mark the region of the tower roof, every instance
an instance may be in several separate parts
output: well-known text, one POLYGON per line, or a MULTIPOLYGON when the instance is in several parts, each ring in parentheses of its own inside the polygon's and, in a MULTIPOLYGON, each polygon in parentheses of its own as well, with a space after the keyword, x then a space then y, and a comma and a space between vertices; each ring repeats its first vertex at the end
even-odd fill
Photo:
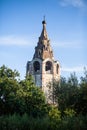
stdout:
POLYGON ((49 41, 46 29, 46 22, 44 17, 44 20, 42 22, 43 26, 41 34, 39 38, 39 40, 36 47, 35 48, 35 52, 33 58, 34 59, 35 58, 44 59, 48 58, 53 59, 53 53, 50 43, 50 39, 49 41))

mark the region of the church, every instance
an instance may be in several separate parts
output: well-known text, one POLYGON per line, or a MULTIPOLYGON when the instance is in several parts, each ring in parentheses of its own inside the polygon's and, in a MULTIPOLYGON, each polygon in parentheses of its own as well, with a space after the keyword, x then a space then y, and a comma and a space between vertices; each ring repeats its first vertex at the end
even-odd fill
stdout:
POLYGON ((36 45, 34 54, 32 60, 27 62, 26 69, 26 74, 28 75, 32 75, 34 81, 36 86, 41 88, 47 98, 48 92, 48 84, 54 80, 55 80, 59 81, 60 79, 60 63, 56 60, 54 58, 53 51, 51 46, 50 41, 48 37, 48 35, 46 29, 46 23, 45 18, 42 22, 43 28, 42 26, 42 31, 37 43, 37 45, 36 45))

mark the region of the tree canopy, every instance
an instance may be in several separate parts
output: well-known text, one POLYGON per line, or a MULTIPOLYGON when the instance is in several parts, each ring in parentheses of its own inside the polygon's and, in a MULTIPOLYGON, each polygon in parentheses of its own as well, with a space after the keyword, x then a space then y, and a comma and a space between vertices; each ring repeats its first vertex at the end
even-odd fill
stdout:
POLYGON ((17 80, 17 78, 19 75, 19 74, 15 69, 14 71, 8 68, 3 65, 0 69, 0 115, 5 114, 12 114, 17 113, 21 114, 28 113, 30 115, 37 116, 37 115, 39 116, 44 115, 47 111, 47 107, 45 101, 45 97, 41 89, 35 86, 34 82, 33 81, 31 76, 27 76, 24 80, 17 80))
MULTIPOLYGON (((19 71, 13 70, 3 65, 4 66, 0 67, 0 115, 19 113, 21 115, 25 113, 26 113, 35 117, 39 116, 43 116, 47 114, 48 113, 50 108, 48 104, 46 104, 46 102, 44 94, 40 88, 36 87, 34 83, 31 74, 30 76, 26 76, 25 79, 21 80, 17 80, 20 79, 19 71)), ((74 110, 77 114, 87 114, 87 73, 86 69, 85 69, 83 78, 82 76, 79 83, 75 73, 72 73, 68 79, 61 77, 60 82, 55 81, 54 79, 50 86, 52 87, 49 92, 49 98, 53 99, 53 103, 57 102, 56 103, 58 106, 58 110, 59 110, 64 113, 66 110, 70 109, 74 110)))
POLYGON ((80 78, 80 81, 78 81, 78 79, 75 73, 72 73, 68 79, 67 79, 63 77, 61 77, 60 82, 53 80, 53 82, 51 86, 52 87, 51 90, 54 90, 50 92, 50 97, 56 98, 55 99, 57 105, 58 103, 58 109, 63 112, 67 109, 72 109, 78 114, 87 114, 87 72, 85 68, 84 75, 84 76, 80 78))

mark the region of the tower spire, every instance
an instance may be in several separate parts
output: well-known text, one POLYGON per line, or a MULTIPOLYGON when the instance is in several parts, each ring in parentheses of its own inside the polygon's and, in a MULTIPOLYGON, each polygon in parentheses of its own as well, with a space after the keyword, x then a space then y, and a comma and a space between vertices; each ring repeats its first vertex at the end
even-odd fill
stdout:
POLYGON ((46 25, 45 16, 43 18, 42 25, 43 23, 43 28, 41 33, 40 40, 48 40, 48 37, 46 29, 46 25))

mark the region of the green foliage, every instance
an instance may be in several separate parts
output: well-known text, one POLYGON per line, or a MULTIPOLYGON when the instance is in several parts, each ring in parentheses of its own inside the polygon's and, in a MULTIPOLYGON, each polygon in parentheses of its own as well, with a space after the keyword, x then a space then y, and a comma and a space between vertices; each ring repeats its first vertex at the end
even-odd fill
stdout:
POLYGON ((34 116, 35 117, 40 116, 44 116, 47 112, 48 114, 48 107, 46 103, 45 102, 45 97, 41 89, 35 86, 34 84, 31 76, 27 76, 24 80, 21 80, 20 82, 16 79, 16 75, 17 77, 18 75, 17 71, 13 71, 10 69, 4 66, 3 65, 0 69, 0 77, 1 75, 0 82, 0 107, 1 105, 0 110, 0 115, 2 115, 18 113, 22 115, 22 114, 27 113, 30 115, 34 116))
POLYGON ((50 125, 50 129, 55 130, 57 130, 58 129, 60 124, 61 124, 61 112, 56 108, 54 107, 53 106, 49 112, 50 125))
POLYGON ((7 78, 5 77, 9 78, 14 79, 17 77, 19 77, 19 75, 18 71, 14 70, 13 72, 10 68, 8 68, 4 65, 0 67, 0 78, 7 78))
POLYGON ((3 65, 0 69, 0 115, 2 114, 6 114, 13 113, 15 111, 16 101, 16 93, 19 88, 19 84, 16 78, 16 77, 20 75, 18 73, 15 69, 15 71, 13 71, 10 69, 4 66, 3 65))
POLYGON ((65 116, 70 117, 71 117, 75 116, 76 112, 72 109, 66 109, 64 112, 65 116))
POLYGON ((45 130, 43 129, 47 130, 48 128, 49 123, 48 122, 48 118, 41 118, 43 119, 30 117, 26 114, 22 115, 22 116, 15 114, 13 115, 5 116, 1 116, 0 119, 0 130, 45 130))
POLYGON ((87 114, 87 71, 85 67, 84 71, 85 69, 84 74, 83 78, 82 76, 81 78, 79 90, 77 99, 77 103, 75 104, 75 108, 78 114, 79 113, 85 115, 87 114))
POLYGON ((53 104, 59 105, 56 107, 46 104, 45 98, 44 94, 40 88, 36 87, 33 81, 32 76, 28 76, 23 80, 18 80, 19 76, 19 74, 15 69, 14 71, 8 68, 3 65, 0 69, 0 130, 86 130, 87 128, 87 72, 85 68, 84 77, 81 77, 81 79, 79 83, 75 73, 71 74, 69 78, 66 81, 66 78, 61 78, 60 82, 54 81, 51 83, 51 87, 52 87, 50 91, 49 98, 51 97, 53 104))
MULTIPOLYGON (((79 115, 78 117, 72 116, 74 117, 68 116, 69 117, 65 116, 63 119, 59 120, 58 120, 54 118, 50 118, 54 116, 53 115, 52 113, 51 117, 47 116, 42 118, 35 118, 31 117, 26 114, 25 114, 21 116, 17 114, 13 114, 15 115, 3 116, 1 116, 0 119, 0 130, 87 130, 87 116, 85 116, 79 115)), ((53 111, 55 111, 54 109, 53 111)))
POLYGON ((49 118, 53 120, 61 120, 61 112, 56 108, 54 107, 53 106, 49 112, 49 118))
POLYGON ((19 97, 21 102, 22 99, 22 103, 26 104, 24 106, 24 110, 23 114, 25 112, 29 114, 29 115, 33 115, 34 117, 39 116, 45 115, 47 111, 47 106, 45 102, 45 98, 44 94, 40 88, 36 87, 32 81, 32 77, 30 76, 28 77, 24 80, 20 82, 21 88, 18 92, 17 94, 19 97))
POLYGON ((49 91, 51 92, 50 95, 50 96, 55 97, 56 104, 58 104, 58 108, 62 113, 63 116, 64 112, 64 111, 69 110, 73 110, 77 113, 75 114, 85 114, 83 115, 87 114, 87 72, 85 69, 84 77, 81 77, 81 80, 79 84, 78 81, 78 80, 75 74, 76 73, 71 74, 69 78, 66 81, 66 78, 61 77, 61 78, 60 82, 58 82, 54 80, 52 86, 52 88, 53 92, 49 91))

